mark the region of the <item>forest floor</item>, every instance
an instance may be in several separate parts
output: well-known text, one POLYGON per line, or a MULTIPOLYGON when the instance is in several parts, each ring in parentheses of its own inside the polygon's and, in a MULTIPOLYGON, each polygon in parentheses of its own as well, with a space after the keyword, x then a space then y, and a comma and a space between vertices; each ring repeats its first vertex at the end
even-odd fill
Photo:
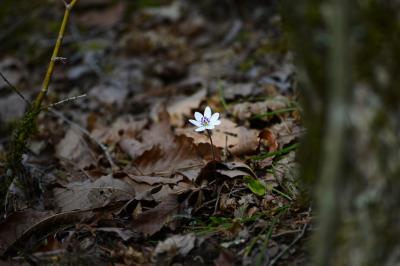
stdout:
MULTIPOLYGON (((79 2, 72 16, 62 52, 65 62, 57 65, 45 106, 59 102, 41 113, 35 135, 29 142, 24 162, 28 174, 40 184, 40 190, 34 192, 34 200, 27 202, 18 197, 18 190, 11 187, 5 214, 0 221, 0 265, 20 264, 47 265, 303 265, 308 263, 307 243, 312 229, 310 209, 301 197, 296 150, 303 131, 292 59, 282 32, 281 20, 273 0, 263 5, 220 5, 194 4, 189 1, 166 1, 165 5, 143 6, 125 1, 92 0, 79 2), (214 162, 209 140, 205 132, 197 132, 189 121, 197 110, 202 113, 207 105, 220 114, 221 124, 211 131, 217 157, 214 162)), ((0 59, 0 71, 28 99, 33 99, 38 91, 54 40, 47 36, 54 36, 63 11, 61 3, 55 7, 33 10, 36 19, 42 19, 47 27, 32 29, 24 37, 24 43, 3 50, 0 59)), ((7 144, 16 121, 26 110, 26 103, 0 80, 0 161, 5 161, 7 144)), ((12 39, 15 32, 19 30, 17 26, 0 36, 2 40, 12 39)), ((6 175, 5 164, 0 164, 0 177, 6 175)))

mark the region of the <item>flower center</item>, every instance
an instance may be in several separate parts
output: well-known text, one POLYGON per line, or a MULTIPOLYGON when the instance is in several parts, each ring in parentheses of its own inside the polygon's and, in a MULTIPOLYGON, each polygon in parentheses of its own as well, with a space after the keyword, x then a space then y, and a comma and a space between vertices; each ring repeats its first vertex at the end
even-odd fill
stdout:
POLYGON ((204 126, 208 126, 210 122, 210 119, 206 118, 207 117, 202 117, 201 122, 202 125, 204 126))

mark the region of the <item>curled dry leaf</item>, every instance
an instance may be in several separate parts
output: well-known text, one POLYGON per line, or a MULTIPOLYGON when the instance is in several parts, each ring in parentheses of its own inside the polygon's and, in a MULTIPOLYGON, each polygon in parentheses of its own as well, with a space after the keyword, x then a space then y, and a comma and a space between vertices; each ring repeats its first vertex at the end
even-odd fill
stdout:
MULTIPOLYGON (((230 120, 222 118, 221 120, 221 124, 212 131, 212 136, 214 145, 218 148, 222 149, 227 148, 232 154, 237 155, 242 155, 251 154, 255 152, 258 146, 258 131, 239 126, 235 123, 230 120)), ((194 143, 197 144, 209 143, 209 139, 206 134, 200 134, 196 132, 191 128, 186 128, 184 129, 176 129, 176 133, 179 135, 184 135, 188 137, 192 138, 194 143)))
POLYGON ((260 140, 260 144, 269 152, 273 152, 278 150, 279 146, 278 143, 277 138, 273 132, 269 129, 265 129, 261 131, 259 135, 260 140))
POLYGON ((85 140, 82 132, 72 127, 68 129, 68 130, 64 137, 58 144, 56 147, 56 156, 62 160, 66 160, 75 164, 80 168, 83 169, 93 164, 96 164, 96 156, 90 148, 88 144, 85 140))

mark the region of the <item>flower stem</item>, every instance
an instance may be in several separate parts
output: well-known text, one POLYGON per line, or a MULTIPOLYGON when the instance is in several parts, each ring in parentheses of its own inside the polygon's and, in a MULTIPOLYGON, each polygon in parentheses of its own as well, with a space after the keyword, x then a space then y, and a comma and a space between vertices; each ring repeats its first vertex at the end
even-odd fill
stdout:
POLYGON ((206 130, 211 143, 211 148, 213 157, 213 161, 216 161, 216 159, 214 147, 211 135, 211 131, 207 129, 208 130, 206 130))

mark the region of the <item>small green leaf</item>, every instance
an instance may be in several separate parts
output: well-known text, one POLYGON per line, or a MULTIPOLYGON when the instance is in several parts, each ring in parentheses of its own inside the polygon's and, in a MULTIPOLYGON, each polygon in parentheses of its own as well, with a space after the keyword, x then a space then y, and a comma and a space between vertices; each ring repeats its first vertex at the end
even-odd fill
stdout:
POLYGON ((252 192, 258 196, 264 196, 266 192, 266 188, 264 184, 261 181, 250 176, 244 176, 244 180, 246 181, 247 185, 247 186, 252 192))

